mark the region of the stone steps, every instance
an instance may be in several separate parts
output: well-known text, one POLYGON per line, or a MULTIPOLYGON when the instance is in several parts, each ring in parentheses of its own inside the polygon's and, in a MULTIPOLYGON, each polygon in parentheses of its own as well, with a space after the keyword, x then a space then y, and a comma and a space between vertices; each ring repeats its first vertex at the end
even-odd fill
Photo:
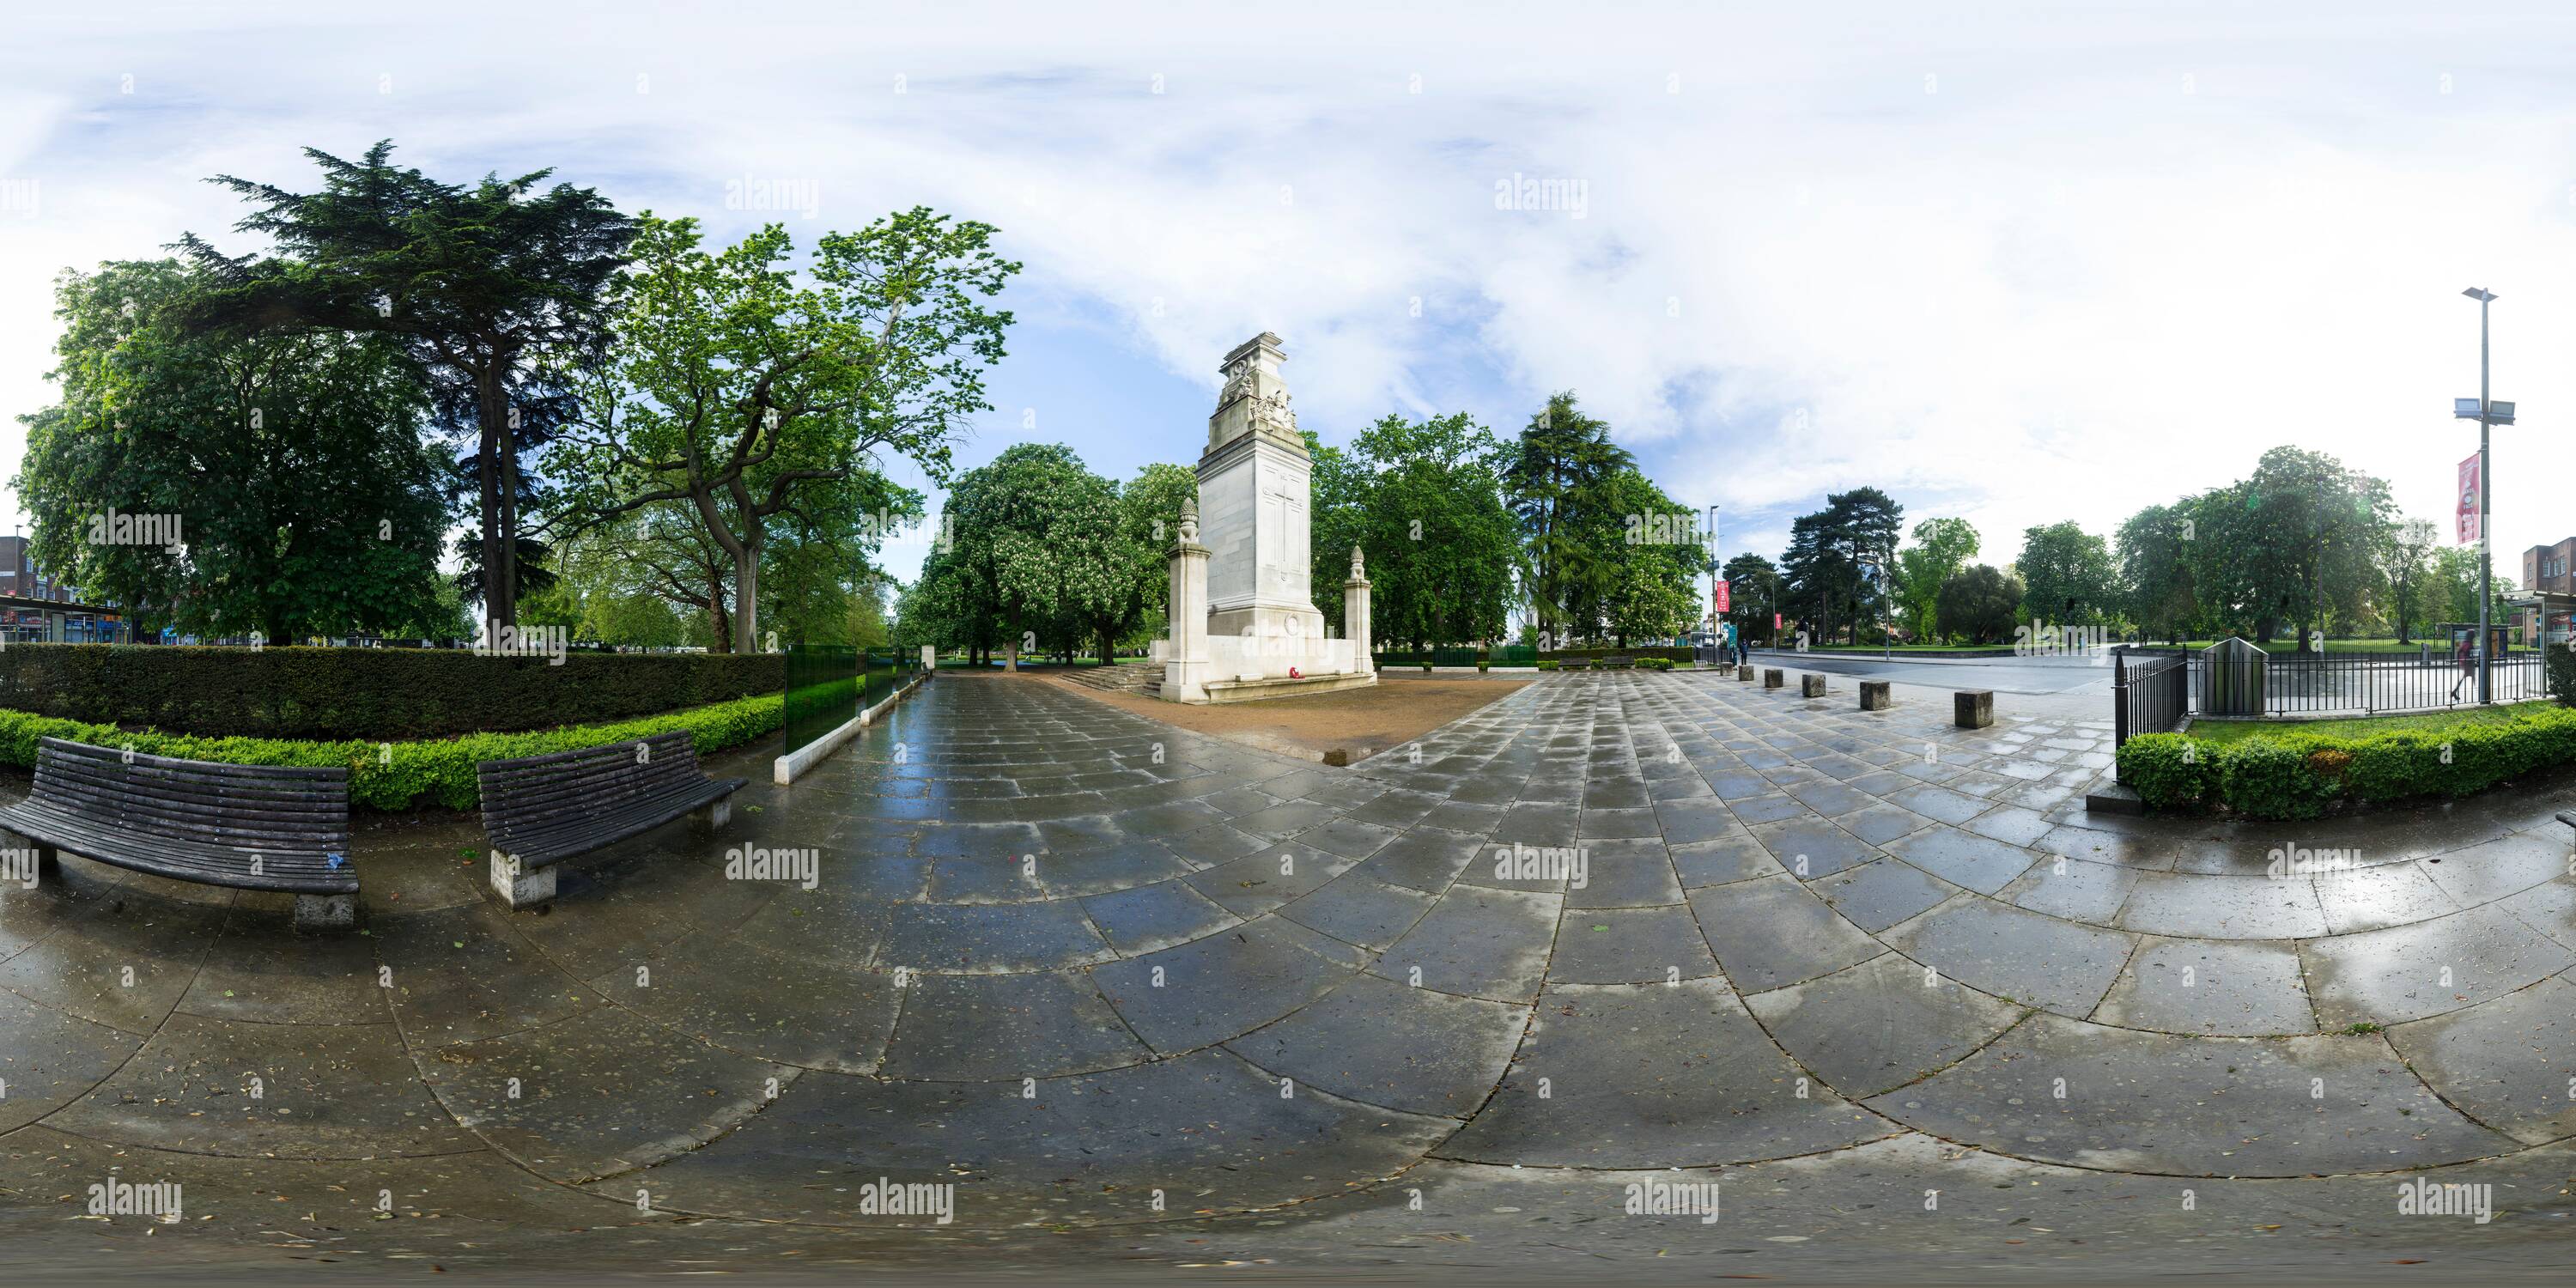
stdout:
POLYGON ((1135 693, 1150 697, 1159 697, 1164 673, 1163 664, 1155 662, 1135 662, 1103 667, 1078 668, 1067 676, 1072 682, 1099 690, 1135 693))

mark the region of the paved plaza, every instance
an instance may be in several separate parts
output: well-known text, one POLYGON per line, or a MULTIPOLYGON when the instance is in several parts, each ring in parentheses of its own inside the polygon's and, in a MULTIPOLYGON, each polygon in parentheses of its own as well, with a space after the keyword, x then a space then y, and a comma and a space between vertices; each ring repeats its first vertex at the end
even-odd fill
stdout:
POLYGON ((944 675, 794 788, 774 788, 747 753, 710 767, 758 777, 715 838, 675 824, 569 872, 549 913, 506 913, 488 899, 471 822, 383 826, 359 839, 363 934, 296 936, 281 898, 182 886, 67 859, 63 882, 0 894, 0 1236, 55 1264, 653 1266, 701 1257, 774 1272, 854 1258, 932 1268, 1072 1261, 1551 1274, 1626 1260, 1676 1273, 1936 1278, 1919 1257, 1980 1277, 2215 1264, 2352 1278, 2419 1256, 2493 1275, 2563 1263, 2576 1154, 2576 899, 2562 785, 2407 812, 2280 826, 2087 816, 2081 799, 2109 762, 2109 720, 2019 716, 2007 697, 1992 729, 1954 729, 1943 692, 1904 689, 1894 711, 1859 712, 1848 679, 1817 701, 1707 673, 1554 675, 1345 771, 1189 733, 1026 678, 944 675), (105 1178, 185 1183, 184 1220, 83 1220, 80 1196, 105 1178), (2494 1221, 2398 1215, 2401 1180, 2493 1185, 2494 1221), (1624 1214, 1632 1186, 1716 1183, 1723 1216, 1624 1214), (886 1183, 955 1186, 949 1221, 882 1210, 886 1183))

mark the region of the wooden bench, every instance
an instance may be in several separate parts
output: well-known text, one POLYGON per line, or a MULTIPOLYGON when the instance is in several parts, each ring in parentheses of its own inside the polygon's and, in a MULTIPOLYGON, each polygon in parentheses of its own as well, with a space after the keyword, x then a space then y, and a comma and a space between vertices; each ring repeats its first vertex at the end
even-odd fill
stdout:
POLYGON ((354 924, 359 878, 349 861, 348 769, 221 764, 125 752, 47 737, 40 740, 33 787, 26 800, 0 810, 0 829, 23 836, 35 847, 38 869, 56 864, 59 851, 172 880, 233 888, 295 894, 294 921, 299 928, 339 928, 354 924))
POLYGON ((700 769, 689 733, 673 731, 639 740, 527 758, 481 762, 477 765, 482 817, 490 845, 490 880, 493 890, 513 909, 551 901, 556 891, 555 864, 640 834, 686 815, 699 814, 706 829, 722 828, 730 817, 729 798, 747 779, 712 780, 700 769))

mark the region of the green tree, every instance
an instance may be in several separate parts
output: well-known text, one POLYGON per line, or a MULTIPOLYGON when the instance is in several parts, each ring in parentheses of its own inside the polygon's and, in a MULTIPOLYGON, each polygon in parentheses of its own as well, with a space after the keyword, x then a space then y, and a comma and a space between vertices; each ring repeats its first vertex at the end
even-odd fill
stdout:
POLYGON ((1312 510, 1314 598, 1329 623, 1339 621, 1351 549, 1362 548, 1371 587, 1373 648, 1381 644, 1431 645, 1485 641, 1501 636, 1512 605, 1520 532, 1502 497, 1502 444, 1464 412, 1419 420, 1389 414, 1358 435, 1348 452, 1320 448, 1312 510))
POLYGON ((802 283, 787 264, 793 247, 782 226, 772 224, 718 254, 703 252, 695 220, 642 217, 634 243, 635 263, 611 288, 619 350, 584 382, 583 432, 568 459, 581 488, 569 508, 580 526, 667 501, 687 504, 731 562, 738 637, 759 647, 761 558, 776 525, 792 522, 816 542, 864 543, 873 453, 887 449, 910 459, 935 481, 946 479, 951 443, 972 414, 987 409, 981 369, 999 361, 1010 314, 982 307, 1019 268, 990 251, 992 228, 915 209, 876 221, 858 233, 822 236, 802 283))
POLYGON ((1897 599, 1917 640, 1932 634, 1939 588, 1979 553, 1980 539, 1976 529, 1962 518, 1930 518, 1917 523, 1911 533, 1914 544, 1897 552, 1895 583, 1897 599))
POLYGON ((1729 621, 1736 625, 1740 638, 1770 640, 1773 636, 1773 616, 1780 611, 1781 573, 1768 558, 1747 551, 1725 561, 1722 574, 1729 586, 1729 621))
POLYGON ((1610 441, 1608 424, 1581 412, 1573 392, 1556 393, 1521 432, 1502 468, 1503 492, 1521 531, 1522 587, 1542 636, 1556 642, 1571 634, 1590 638, 1600 632, 1620 566, 1618 550, 1625 534, 1620 512, 1609 493, 1612 479, 1633 465, 1633 456, 1610 441))
POLYGON ((323 173, 321 189, 304 194, 223 174, 212 180, 260 207, 235 229, 269 236, 281 253, 228 259, 192 233, 180 243, 216 285, 190 306, 187 325, 239 332, 320 329, 395 337, 475 434, 481 530, 479 567, 500 570, 485 598, 484 616, 513 626, 519 579, 519 456, 543 435, 542 399, 520 394, 543 383, 540 367, 594 357, 604 342, 602 295, 609 278, 622 266, 633 225, 593 191, 560 184, 539 193, 549 169, 506 180, 490 174, 473 186, 445 184, 390 163, 390 140, 378 142, 356 163, 306 148, 323 173))
POLYGON ((1616 575, 1605 601, 1607 626, 1620 648, 1627 647, 1630 639, 1667 639, 1685 632, 1699 617, 1709 556, 1695 513, 1667 495, 1632 466, 1613 476, 1608 490, 1613 506, 1621 511, 1627 527, 1616 575))
POLYGON ((2014 565, 2024 583, 2027 608, 2034 619, 2052 625, 2100 622, 2120 606, 2117 574, 2105 541, 2070 521, 2026 529, 2022 551, 2014 565))
POLYGON ((178 323, 208 285, 206 274, 163 260, 105 264, 95 274, 66 273, 56 283, 58 404, 22 418, 29 438, 15 486, 33 520, 32 556, 60 580, 133 612, 140 635, 163 623, 207 636, 260 632, 272 641, 381 630, 438 617, 438 553, 447 519, 440 488, 441 460, 421 439, 427 399, 399 348, 384 338, 319 331, 222 334, 192 331, 178 323), (111 514, 176 517, 179 530, 149 544, 125 543, 91 520, 111 514))
POLYGON ((1827 496, 1827 508, 1792 520, 1792 541, 1781 562, 1787 604, 1802 617, 1818 620, 1821 639, 1832 640, 1838 619, 1848 625, 1853 641, 1859 640, 1858 623, 1877 605, 1880 595, 1872 571, 1892 567, 1904 509, 1878 488, 1864 487, 1827 496))
POLYGON ((1196 471, 1180 465, 1159 463, 1145 466, 1117 491, 1114 539, 1117 543, 1115 589, 1099 600, 1089 619, 1103 665, 1114 664, 1119 646, 1163 621, 1168 606, 1171 552, 1178 538, 1178 519, 1184 500, 1195 500, 1197 489, 1196 471))
POLYGON ((1978 564, 1963 570, 1944 583, 1936 603, 1936 627, 1943 635, 1967 639, 1970 644, 1985 644, 2007 638, 2014 628, 2017 610, 2024 598, 2025 590, 2022 582, 1988 565, 1978 564))
POLYGON ((2411 631, 2422 621, 2421 612, 2426 600, 2426 583, 2433 570, 2433 555, 2439 541, 2435 527, 2424 519, 2411 519, 2390 528, 2375 553, 2383 578, 2390 591, 2390 615, 2401 643, 2410 642, 2411 631))
POLYGON ((2145 507, 2123 523, 2114 538, 2119 582, 2126 596, 2126 610, 2144 631, 2162 630, 2170 644, 2179 645, 2200 611, 2192 575, 2192 548, 2196 534, 2187 504, 2145 507))

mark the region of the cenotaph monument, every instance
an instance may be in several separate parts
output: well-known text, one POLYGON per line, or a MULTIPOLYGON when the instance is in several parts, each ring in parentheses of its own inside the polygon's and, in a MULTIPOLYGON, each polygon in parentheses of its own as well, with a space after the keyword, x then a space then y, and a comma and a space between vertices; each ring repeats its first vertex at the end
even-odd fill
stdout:
POLYGON ((1342 637, 1328 639, 1323 616, 1311 602, 1311 461, 1278 368, 1285 359, 1278 336, 1264 332, 1228 353, 1221 368, 1225 378, 1197 469, 1198 501, 1185 506, 1171 563, 1170 638, 1156 642, 1155 657, 1166 665, 1162 698, 1189 703, 1227 702, 1365 686, 1377 682, 1368 647, 1369 597, 1360 550, 1352 549, 1342 637))

